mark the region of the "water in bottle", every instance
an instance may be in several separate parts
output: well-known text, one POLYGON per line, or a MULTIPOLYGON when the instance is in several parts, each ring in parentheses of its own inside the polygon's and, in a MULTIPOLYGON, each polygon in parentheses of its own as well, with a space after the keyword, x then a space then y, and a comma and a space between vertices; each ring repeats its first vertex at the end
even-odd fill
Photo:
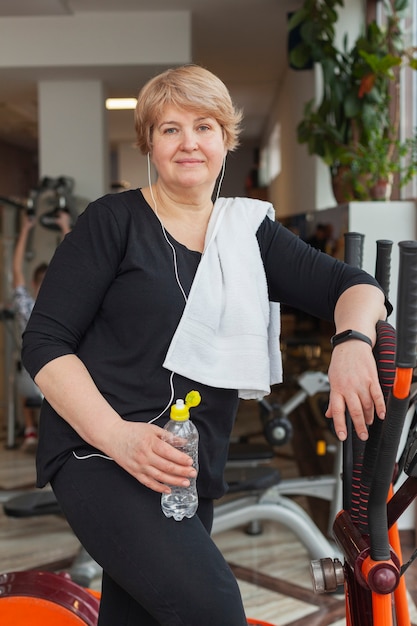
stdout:
MULTIPOLYGON (((170 418, 169 422, 164 426, 165 434, 165 440, 175 447, 189 455, 193 460, 193 466, 198 473, 198 443, 199 437, 197 429, 193 423, 189 420, 189 408, 198 405, 201 400, 200 394, 196 391, 190 391, 184 400, 180 399, 171 407, 170 418)), ((172 517, 177 521, 181 521, 184 517, 191 518, 195 513, 198 506, 198 496, 196 486, 196 477, 189 479, 190 483, 188 487, 170 485, 171 493, 161 495, 161 508, 166 517, 172 517)))

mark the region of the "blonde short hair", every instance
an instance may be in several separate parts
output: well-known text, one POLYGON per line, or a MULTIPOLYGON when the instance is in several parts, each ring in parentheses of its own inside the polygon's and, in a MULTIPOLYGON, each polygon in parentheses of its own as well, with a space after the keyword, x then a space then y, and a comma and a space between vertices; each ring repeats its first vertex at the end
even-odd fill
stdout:
POLYGON ((139 92, 135 115, 136 144, 144 155, 151 152, 153 128, 162 114, 165 107, 169 105, 190 110, 195 110, 215 119, 223 129, 226 150, 233 151, 238 145, 238 139, 242 114, 233 104, 228 90, 222 81, 211 72, 197 65, 187 65, 169 69, 149 80, 139 92))

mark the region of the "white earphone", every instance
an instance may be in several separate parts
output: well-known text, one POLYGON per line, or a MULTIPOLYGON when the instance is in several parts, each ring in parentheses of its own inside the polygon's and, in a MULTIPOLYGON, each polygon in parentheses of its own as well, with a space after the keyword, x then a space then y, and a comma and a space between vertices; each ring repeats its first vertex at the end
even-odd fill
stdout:
MULTIPOLYGON (((154 208, 155 215, 156 215, 160 224, 164 238, 170 247, 172 252, 175 278, 186 304, 188 299, 179 277, 177 257, 175 248, 168 237, 164 226, 158 214, 158 210, 156 200, 154 196, 151 178, 151 167, 150 154, 148 151, 147 156, 147 166, 148 184, 154 208)), ((173 380, 174 372, 171 372, 169 380, 170 386, 170 397, 166 406, 157 416, 148 421, 149 425, 160 418, 171 405, 173 401, 175 392, 173 380)), ((223 159, 216 195, 216 202, 219 198, 221 185, 223 181, 225 173, 226 154, 223 159)))

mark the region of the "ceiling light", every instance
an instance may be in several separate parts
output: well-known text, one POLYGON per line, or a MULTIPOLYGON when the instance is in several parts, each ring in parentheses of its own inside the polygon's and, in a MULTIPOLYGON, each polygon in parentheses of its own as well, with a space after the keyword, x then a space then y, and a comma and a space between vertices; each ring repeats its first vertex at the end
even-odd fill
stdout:
POLYGON ((122 110, 135 109, 137 102, 136 98, 107 98, 106 101, 106 109, 111 110, 122 110))

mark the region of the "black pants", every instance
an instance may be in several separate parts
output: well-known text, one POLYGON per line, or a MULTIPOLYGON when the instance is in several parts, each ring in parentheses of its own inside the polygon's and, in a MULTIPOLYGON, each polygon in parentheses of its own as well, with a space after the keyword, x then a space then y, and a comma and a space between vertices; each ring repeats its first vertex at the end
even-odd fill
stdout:
POLYGON ((99 626, 243 626, 247 624, 237 583, 230 569, 209 535, 213 514, 212 501, 202 499, 196 516, 177 522, 164 516, 160 506, 160 495, 146 488, 118 466, 115 462, 98 457, 81 460, 71 457, 52 480, 53 490, 71 527, 87 551, 103 567, 103 582, 99 626))

